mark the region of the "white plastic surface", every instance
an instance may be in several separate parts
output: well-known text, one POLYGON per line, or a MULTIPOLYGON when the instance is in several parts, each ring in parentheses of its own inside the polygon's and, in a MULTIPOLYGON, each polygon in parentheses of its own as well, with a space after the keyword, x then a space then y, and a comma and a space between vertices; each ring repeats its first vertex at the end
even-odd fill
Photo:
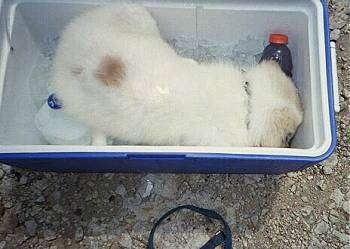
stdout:
POLYGON ((9 53, 9 45, 5 39, 4 22, 0 25, 0 91, 1 96, 0 123, 0 152, 34 152, 57 151, 92 151, 183 152, 235 153, 246 154, 288 155, 320 156, 327 151, 332 141, 329 116, 325 55, 325 43, 323 21, 323 10, 320 1, 314 0, 287 1, 275 0, 261 1, 257 0, 225 1, 138 1, 145 4, 158 22, 163 37, 169 40, 181 37, 189 37, 198 41, 203 40, 208 40, 219 44, 226 43, 238 44, 240 39, 250 37, 267 40, 269 33, 280 32, 289 36, 289 46, 292 52, 294 68, 293 73, 293 78, 298 87, 305 111, 304 122, 297 132, 290 149, 268 148, 177 147, 137 146, 108 146, 104 147, 84 146, 49 146, 34 126, 34 117, 38 110, 38 104, 31 99, 31 92, 33 88, 30 76, 37 63, 45 52, 42 45, 48 37, 58 36, 67 23, 74 17, 101 2, 96 0, 82 1, 26 0, 14 1, 8 0, 2 8, 2 14, 8 17, 14 51, 9 53))

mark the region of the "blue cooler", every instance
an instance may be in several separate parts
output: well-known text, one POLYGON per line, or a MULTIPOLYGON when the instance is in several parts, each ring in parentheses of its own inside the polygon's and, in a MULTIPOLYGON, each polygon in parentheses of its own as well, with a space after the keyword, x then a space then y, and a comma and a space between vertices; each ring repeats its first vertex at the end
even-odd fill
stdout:
MULTIPOLYGON (((94 0, 68 0, 64 1, 52 0, 0 0, 1 19, 0 28, 0 161, 9 165, 36 170, 76 172, 162 172, 185 173, 269 173, 276 174, 303 169, 328 158, 333 152, 336 146, 335 103, 337 99, 333 91, 333 85, 336 81, 336 74, 332 73, 332 60, 329 35, 328 10, 326 0, 300 0, 296 1, 280 0, 223 0, 185 1, 177 0, 173 1, 147 0, 141 2, 147 7, 158 22, 163 37, 169 40, 181 37, 191 37, 197 40, 198 46, 203 39, 219 43, 239 43, 240 37, 259 37, 267 40, 270 33, 282 33, 288 35, 294 65, 293 78, 299 90, 305 111, 303 123, 296 133, 291 148, 235 147, 137 146, 95 146, 49 145, 35 126, 34 117, 41 104, 32 97, 45 93, 46 88, 32 85, 33 71, 43 59, 44 54, 52 57, 53 53, 45 44, 47 37, 56 37, 57 42, 60 33, 70 20, 102 1, 94 0)), ((49 69, 42 66, 42 74, 49 74, 49 69)), ((41 75, 37 75, 39 83, 41 75)))

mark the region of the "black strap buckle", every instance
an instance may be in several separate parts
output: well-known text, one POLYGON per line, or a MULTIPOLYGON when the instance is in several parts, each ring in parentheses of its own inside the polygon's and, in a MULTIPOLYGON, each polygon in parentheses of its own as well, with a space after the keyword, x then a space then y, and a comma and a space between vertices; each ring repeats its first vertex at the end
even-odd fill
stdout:
POLYGON ((224 244, 226 237, 223 231, 220 230, 207 242, 199 249, 214 249, 218 246, 224 244))

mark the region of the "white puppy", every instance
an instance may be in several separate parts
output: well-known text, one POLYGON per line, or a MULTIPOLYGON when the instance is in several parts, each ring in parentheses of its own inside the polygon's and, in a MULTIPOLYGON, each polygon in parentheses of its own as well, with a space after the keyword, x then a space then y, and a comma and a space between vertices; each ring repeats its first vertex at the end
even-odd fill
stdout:
POLYGON ((97 8, 73 20, 63 32, 56 54, 53 72, 53 84, 57 95, 63 102, 64 110, 69 114, 87 123, 94 130, 93 145, 105 145, 105 136, 111 136, 131 144, 170 145, 236 146, 284 146, 287 134, 293 134, 302 120, 302 112, 295 88, 291 80, 282 73, 278 66, 273 63, 264 63, 244 75, 229 63, 200 64, 193 60, 180 57, 161 37, 155 21, 143 7, 132 5, 120 7, 97 8))

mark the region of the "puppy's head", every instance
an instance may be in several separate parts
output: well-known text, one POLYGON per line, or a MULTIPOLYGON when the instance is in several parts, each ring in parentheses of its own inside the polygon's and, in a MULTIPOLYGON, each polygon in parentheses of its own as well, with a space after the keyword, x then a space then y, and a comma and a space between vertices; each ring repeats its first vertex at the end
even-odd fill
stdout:
POLYGON ((291 78, 287 77, 276 62, 270 61, 264 61, 249 71, 246 76, 249 83, 250 111, 249 115, 250 119, 249 127, 252 144, 256 146, 269 147, 288 147, 298 127, 301 123, 303 118, 303 112, 300 99, 298 95, 297 90, 291 78))
POLYGON ((291 140, 292 140, 298 127, 302 121, 302 112, 296 109, 288 107, 284 107, 286 108, 276 109, 267 114, 266 119, 268 123, 267 127, 269 127, 267 131, 261 136, 260 146, 265 147, 290 147, 291 140))

